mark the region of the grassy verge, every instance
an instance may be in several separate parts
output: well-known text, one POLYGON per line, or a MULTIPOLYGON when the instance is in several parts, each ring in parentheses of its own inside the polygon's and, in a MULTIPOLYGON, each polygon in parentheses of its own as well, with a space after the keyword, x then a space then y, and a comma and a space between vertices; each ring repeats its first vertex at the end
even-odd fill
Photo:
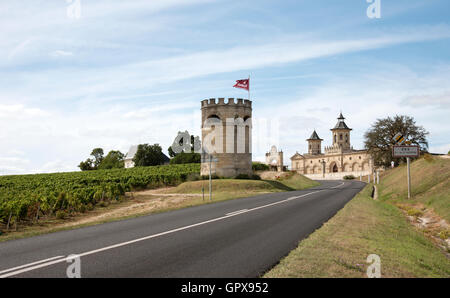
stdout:
POLYGON ((251 180, 221 179, 213 180, 213 200, 209 202, 208 181, 196 181, 183 183, 176 187, 166 189, 137 192, 128 194, 126 199, 120 202, 113 203, 103 208, 97 208, 92 211, 84 213, 77 213, 63 220, 54 218, 41 221, 37 224, 20 227, 18 231, 11 231, 0 236, 0 242, 15 239, 28 237, 42 234, 88 226, 146 215, 164 212, 221 201, 246 197, 260 194, 302 189, 318 185, 318 183, 300 175, 289 175, 280 181, 270 180, 251 180), (201 197, 202 187, 204 187, 205 195, 205 200, 201 197))
POLYGON ((417 231, 406 221, 404 216, 398 208, 391 204, 381 201, 374 201, 370 196, 373 187, 369 185, 351 201, 330 220, 306 239, 276 266, 264 275, 264 277, 366 277, 366 271, 369 264, 365 262, 369 254, 378 254, 381 259, 381 271, 382 277, 450 277, 450 261, 421 233, 417 231))
MULTIPOLYGON (((283 178, 278 180, 251 180, 229 179, 217 179, 212 181, 212 190, 214 198, 222 199, 227 199, 243 197, 265 193, 298 190, 304 189, 319 185, 319 183, 298 174, 290 174, 283 178)), ((185 182, 174 188, 165 191, 165 193, 194 194, 201 194, 203 189, 206 197, 209 196, 209 185, 207 180, 200 180, 202 181, 185 182)))
POLYGON ((381 176, 379 188, 379 200, 395 204, 422 205, 428 208, 432 208, 435 213, 450 223, 450 159, 444 159, 430 155, 416 161, 411 164, 411 173, 412 199, 407 199, 407 188, 406 167, 402 166, 388 171, 381 176))

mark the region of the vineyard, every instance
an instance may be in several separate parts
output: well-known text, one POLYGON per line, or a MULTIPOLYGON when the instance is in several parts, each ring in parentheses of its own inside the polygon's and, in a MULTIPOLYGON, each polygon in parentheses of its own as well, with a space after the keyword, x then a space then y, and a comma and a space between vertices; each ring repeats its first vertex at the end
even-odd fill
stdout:
POLYGON ((0 176, 0 223, 4 224, 8 230, 13 223, 17 227, 18 222, 36 222, 41 217, 52 217, 63 218, 68 214, 75 212, 84 212, 92 209, 97 205, 102 205, 109 202, 121 200, 126 192, 133 190, 152 188, 165 185, 170 186, 185 182, 189 174, 200 173, 200 164, 183 164, 179 165, 170 165, 147 167, 139 167, 128 169, 118 169, 63 173, 27 175, 0 176))

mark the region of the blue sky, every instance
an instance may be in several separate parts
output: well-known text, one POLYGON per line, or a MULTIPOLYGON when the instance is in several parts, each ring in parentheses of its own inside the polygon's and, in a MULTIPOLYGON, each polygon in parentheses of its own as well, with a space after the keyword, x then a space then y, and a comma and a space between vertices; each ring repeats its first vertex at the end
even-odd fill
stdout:
POLYGON ((430 151, 445 153, 450 150, 450 129, 447 119, 450 112, 450 47, 449 0, 381 0, 381 19, 369 19, 365 13, 370 4, 363 0, 270 1, 192 0, 105 1, 80 0, 80 17, 67 12, 77 0, 27 1, 0 1, 0 174, 30 173, 78 170, 77 163, 87 158, 92 148, 117 149, 126 152, 131 144, 160 143, 166 150, 178 132, 186 130, 196 135, 200 133, 200 101, 205 98, 222 97, 247 97, 246 91, 232 88, 234 81, 251 75, 253 110, 253 154, 255 160, 262 160, 273 143, 285 152, 285 165, 294 152, 306 152, 306 140, 315 128, 326 146, 331 143, 330 131, 341 109, 352 129, 352 145, 359 150, 363 145, 363 134, 377 118, 402 114, 411 115, 430 132, 430 151))

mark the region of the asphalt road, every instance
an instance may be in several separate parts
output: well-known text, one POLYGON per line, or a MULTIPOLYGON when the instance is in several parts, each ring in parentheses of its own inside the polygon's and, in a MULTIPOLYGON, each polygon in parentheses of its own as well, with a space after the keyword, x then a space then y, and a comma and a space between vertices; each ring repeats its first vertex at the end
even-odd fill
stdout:
POLYGON ((328 220, 363 188, 364 183, 357 181, 323 181, 321 186, 306 190, 260 195, 248 198, 232 200, 114 222, 78 229, 0 243, 0 277, 66 277, 67 267, 73 264, 66 261, 66 257, 73 254, 80 256, 81 277, 258 277, 272 267, 283 257, 296 247, 298 243, 328 220))

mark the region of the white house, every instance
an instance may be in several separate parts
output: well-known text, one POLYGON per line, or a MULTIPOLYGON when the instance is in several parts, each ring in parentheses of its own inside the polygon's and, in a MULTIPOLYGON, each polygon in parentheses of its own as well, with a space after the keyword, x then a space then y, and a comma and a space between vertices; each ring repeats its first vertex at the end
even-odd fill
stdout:
POLYGON ((135 164, 133 161, 133 159, 136 153, 137 153, 138 145, 132 145, 129 150, 124 160, 124 167, 127 168, 132 168, 136 165, 135 164))

